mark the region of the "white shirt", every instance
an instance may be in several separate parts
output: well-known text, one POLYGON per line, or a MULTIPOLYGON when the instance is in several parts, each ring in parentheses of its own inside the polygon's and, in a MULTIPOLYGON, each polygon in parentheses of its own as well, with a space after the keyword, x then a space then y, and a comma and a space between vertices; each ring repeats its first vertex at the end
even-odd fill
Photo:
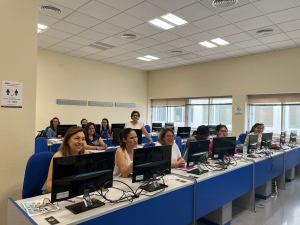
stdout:
POLYGON ((145 125, 143 124, 145 123, 139 122, 135 125, 131 125, 133 124, 131 122, 127 122, 125 125, 126 128, 139 129, 143 129, 141 128, 145 125))
MULTIPOLYGON (((115 177, 121 177, 122 175, 117 165, 115 164, 113 175, 115 177)), ((129 166, 132 162, 125 148, 124 153, 125 151, 126 166, 129 166)))
MULTIPOLYGON (((181 157, 181 153, 177 144, 175 143, 173 143, 172 148, 172 149, 171 163, 177 163, 179 158, 181 157)), ((162 146, 159 142, 155 145, 158 146, 162 146)))

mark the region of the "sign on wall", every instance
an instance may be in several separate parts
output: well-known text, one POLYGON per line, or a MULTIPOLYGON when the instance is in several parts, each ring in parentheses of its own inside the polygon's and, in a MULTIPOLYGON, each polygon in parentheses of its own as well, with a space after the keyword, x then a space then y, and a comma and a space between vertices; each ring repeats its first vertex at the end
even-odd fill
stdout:
POLYGON ((235 105, 235 115, 242 115, 242 105, 235 105))
POLYGON ((22 103, 23 87, 23 83, 19 82, 2 81, 2 90, 1 107, 4 108, 22 108, 22 103))

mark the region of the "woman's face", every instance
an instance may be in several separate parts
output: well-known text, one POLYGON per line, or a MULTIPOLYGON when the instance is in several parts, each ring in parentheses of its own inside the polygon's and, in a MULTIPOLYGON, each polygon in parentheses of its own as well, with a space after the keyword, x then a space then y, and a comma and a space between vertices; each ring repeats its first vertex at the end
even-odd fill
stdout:
POLYGON ((262 133, 262 129, 261 125, 258 125, 258 126, 254 128, 254 132, 255 134, 258 133, 262 133))
POLYGON ((94 125, 90 125, 88 129, 88 135, 93 135, 95 133, 95 129, 94 125))
POLYGON ((107 127, 107 121, 106 120, 102 120, 102 125, 105 127, 107 127))
POLYGON ((139 120, 139 116, 138 113, 134 113, 133 117, 132 115, 132 120, 135 121, 139 120))
POLYGON ((57 119, 53 119, 53 126, 56 128, 59 123, 59 120, 57 119))
POLYGON ((261 125, 262 130, 261 128, 261 133, 263 133, 265 129, 265 125, 263 125, 265 124, 261 125))
POLYGON ((86 125, 87 124, 87 120, 83 120, 82 123, 82 125, 86 125))
POLYGON ((126 147, 131 148, 132 148, 136 147, 138 143, 138 139, 137 135, 135 131, 131 131, 127 137, 127 139, 122 138, 124 139, 122 140, 126 143, 126 147))
POLYGON ((171 131, 167 131, 163 139, 163 140, 166 146, 167 145, 172 145, 174 141, 174 135, 171 131))
POLYGON ((228 130, 224 127, 222 127, 217 133, 218 137, 227 137, 228 135, 228 130))
POLYGON ((78 152, 80 152, 84 145, 85 140, 85 136, 83 132, 81 131, 71 136, 68 142, 70 153, 73 153, 78 154, 78 152))

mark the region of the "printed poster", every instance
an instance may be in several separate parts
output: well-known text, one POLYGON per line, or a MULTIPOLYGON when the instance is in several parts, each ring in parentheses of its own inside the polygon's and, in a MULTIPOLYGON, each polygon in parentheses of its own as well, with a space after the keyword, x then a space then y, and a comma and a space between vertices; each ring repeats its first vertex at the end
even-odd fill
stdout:
POLYGON ((242 115, 242 105, 235 105, 235 115, 242 115))
POLYGON ((2 81, 2 92, 1 107, 4 108, 22 108, 22 104, 23 88, 23 83, 18 82, 2 81))

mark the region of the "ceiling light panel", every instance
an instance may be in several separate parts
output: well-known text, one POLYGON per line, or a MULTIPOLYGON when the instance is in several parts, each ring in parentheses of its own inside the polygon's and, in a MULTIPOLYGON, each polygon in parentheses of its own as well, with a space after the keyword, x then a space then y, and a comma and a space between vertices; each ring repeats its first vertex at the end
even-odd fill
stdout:
POLYGON ((147 58, 141 57, 136 58, 141 60, 148 61, 152 61, 152 60, 147 58))
POLYGON ((207 41, 206 41, 204 42, 199 43, 199 44, 209 48, 213 48, 218 46, 207 41))
POLYGON ((47 27, 46 25, 38 24, 38 29, 42 29, 41 30, 48 28, 47 27))
POLYGON ((170 13, 168 14, 167 14, 163 16, 162 17, 162 18, 179 26, 187 23, 188 22, 170 13))
POLYGON ((230 44, 226 41, 220 38, 216 38, 218 39, 212 39, 211 41, 222 46, 222 45, 226 45, 230 44))
POLYGON ((143 56, 146 58, 153 59, 154 60, 158 60, 160 58, 149 55, 143 56))
POLYGON ((157 19, 152 19, 154 20, 151 20, 148 22, 156 26, 167 30, 173 28, 174 26, 167 23, 161 20, 157 19))

